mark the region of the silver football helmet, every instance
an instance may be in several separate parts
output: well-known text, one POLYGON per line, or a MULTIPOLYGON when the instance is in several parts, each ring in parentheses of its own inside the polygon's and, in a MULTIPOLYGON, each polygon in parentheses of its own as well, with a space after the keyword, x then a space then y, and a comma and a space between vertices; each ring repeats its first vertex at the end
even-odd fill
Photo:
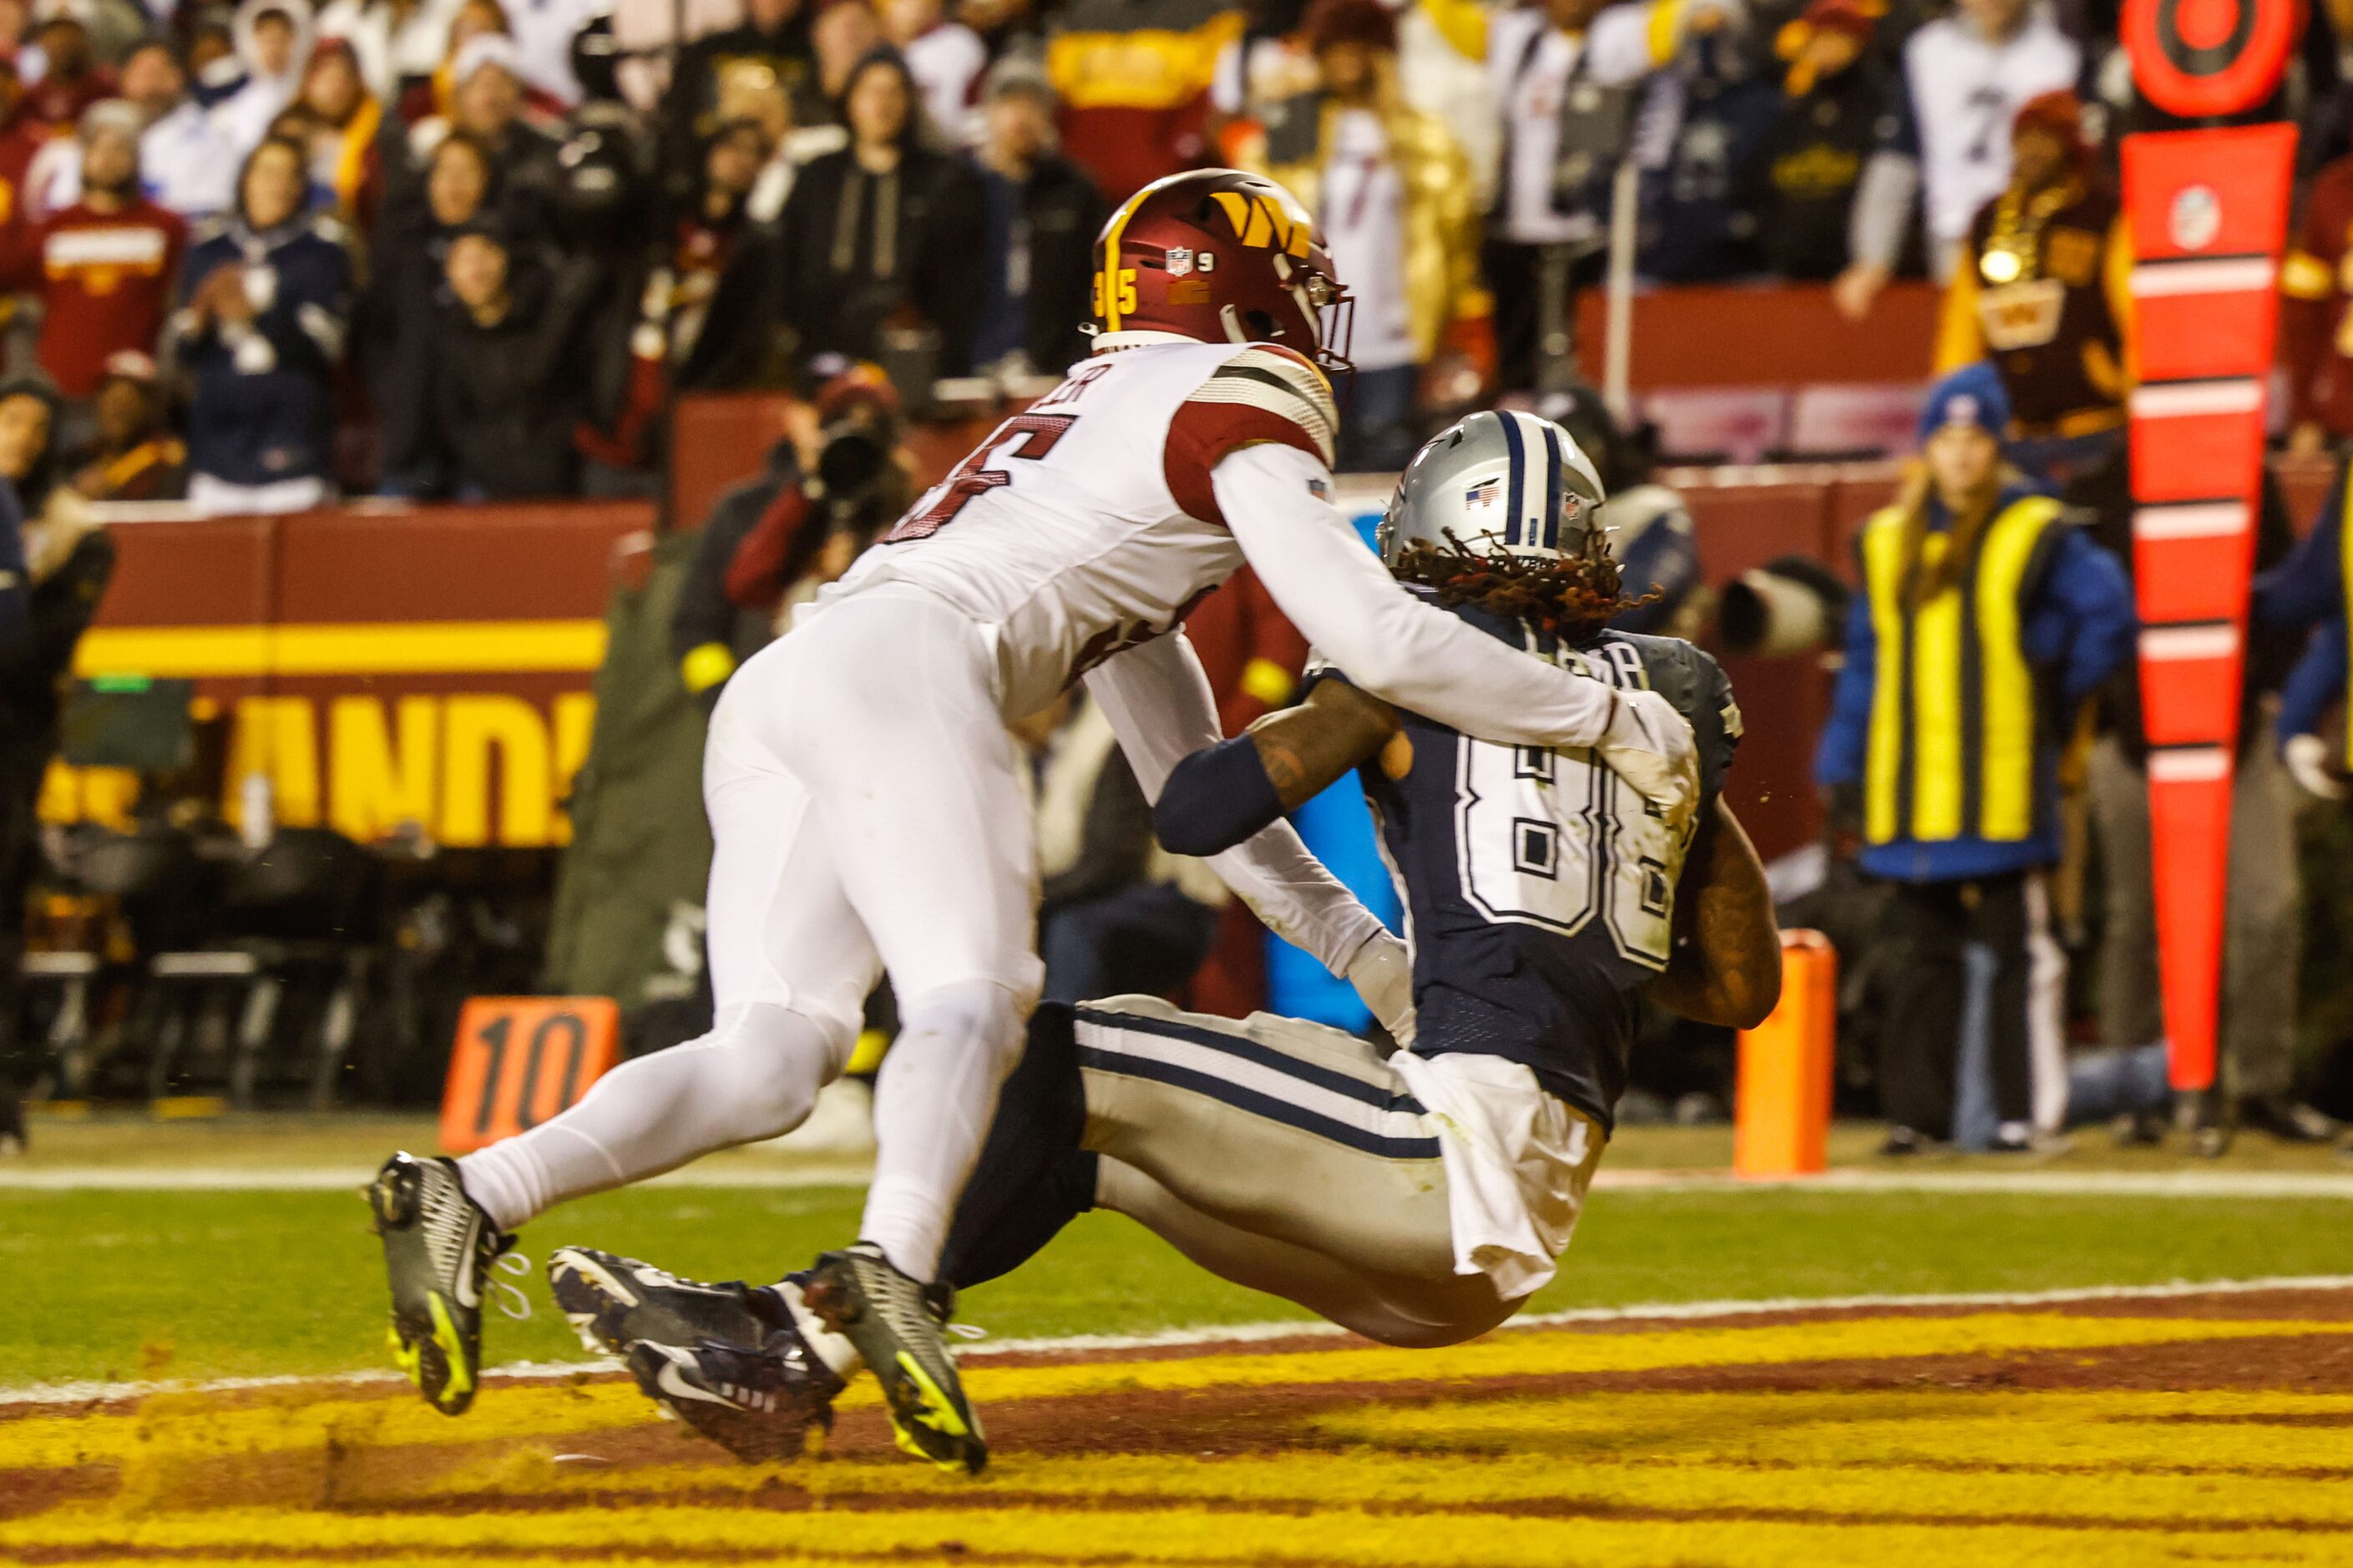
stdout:
POLYGON ((1561 426, 1521 411, 1481 411, 1463 417, 1426 443, 1408 465, 1376 534, 1383 563, 1394 565, 1407 546, 1419 542, 1444 550, 1449 533, 1473 552, 1551 558, 1585 556, 1599 542, 1604 490, 1592 462, 1561 426))

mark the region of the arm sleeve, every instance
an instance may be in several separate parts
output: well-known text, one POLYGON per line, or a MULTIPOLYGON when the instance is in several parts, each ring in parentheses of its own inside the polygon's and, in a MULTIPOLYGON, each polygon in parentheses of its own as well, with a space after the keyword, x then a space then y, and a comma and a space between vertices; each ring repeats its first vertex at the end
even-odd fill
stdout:
POLYGON ((1653 0, 1648 5, 1611 5, 1601 10, 1588 26, 1585 42, 1587 72, 1603 86, 1629 86, 1672 58, 1679 43, 1689 7, 1687 0, 1653 0))
POLYGON ((2348 666, 2348 625, 2342 617, 2325 623, 2315 630, 2304 652, 2282 686, 2275 729, 2276 739, 2282 743, 2299 734, 2316 732, 2327 713, 2344 693, 2348 666))
POLYGON ((303 368, 321 375, 330 374, 343 354, 349 304, 349 259, 339 245, 329 242, 330 249, 320 254, 314 264, 298 270, 290 265, 280 268, 277 295, 269 307, 257 312, 250 324, 253 331, 268 340, 282 366, 303 368))
POLYGON ((1694 723, 1694 731, 1707 736, 1702 746, 1702 785, 1704 795, 1712 799, 1721 794, 1745 731, 1744 721, 1727 675, 1713 656, 1689 645, 1689 658, 1701 668, 1701 711, 1694 723))
POLYGON ((2062 665, 2061 687, 2063 698, 2070 706, 2084 699, 2123 667, 2133 655, 2137 621, 2130 584, 2116 558, 2079 530, 2071 529, 2059 546, 2042 595, 2044 605, 2063 616, 2068 630, 2062 665))
POLYGON ((1398 587, 1328 500, 1329 476, 1323 461, 1293 447, 1264 444, 1241 447, 1218 461, 1211 480, 1220 513, 1277 605, 1319 652, 1366 692, 1471 735, 1502 744, 1588 747, 1602 741, 1617 706, 1609 687, 1520 653, 1461 620, 1415 600, 1398 587))
POLYGON ((741 536, 726 563, 723 575, 725 596, 740 608, 773 607, 790 583, 786 570, 797 555, 807 556, 801 546, 810 509, 806 493, 797 484, 785 486, 761 511, 749 531, 741 536))
POLYGON ((1862 777, 1875 679, 1875 633, 1868 595, 1858 592, 1850 602, 1844 636, 1843 659, 1832 698, 1831 708, 1818 743, 1814 769, 1816 783, 1828 788, 1852 783, 1862 777))
MULTIPOLYGON (((1221 739, 1208 679, 1181 629, 1116 655, 1084 676, 1087 689, 1109 720, 1147 801, 1156 802, 1172 768, 1189 752, 1214 744, 1221 739)), ((1335 975, 1343 974, 1359 949, 1384 930, 1379 921, 1308 851, 1290 824, 1278 822, 1208 862, 1223 881, 1275 933, 1309 952, 1335 975)))
POLYGON ((2345 598, 2342 556, 2342 517, 2347 499, 2348 469, 2341 464, 2313 527, 2283 561, 2254 577, 2251 604, 2252 618, 2265 626, 2307 626, 2344 613, 2345 598))
POLYGON ((1858 184, 1850 220, 1849 247, 1852 263, 1874 264, 1892 272, 1898 261, 1920 182, 1919 161, 1910 154, 1883 147, 1870 156, 1858 184))

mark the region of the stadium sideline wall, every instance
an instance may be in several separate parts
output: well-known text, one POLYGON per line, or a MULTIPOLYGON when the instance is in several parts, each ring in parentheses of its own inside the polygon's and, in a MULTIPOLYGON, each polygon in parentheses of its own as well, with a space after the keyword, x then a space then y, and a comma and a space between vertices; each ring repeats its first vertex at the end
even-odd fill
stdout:
MULTIPOLYGON (((326 824, 364 840, 415 819, 448 846, 551 847, 569 835, 559 805, 585 752, 594 709, 588 688, 604 649, 604 612, 616 574, 644 548, 658 520, 646 504, 572 502, 534 505, 402 508, 372 503, 289 518, 133 521, 117 525, 118 576, 77 661, 79 673, 186 677, 195 680, 201 712, 227 718, 232 780, 258 768, 272 777, 281 822, 326 824)), ((1810 553, 1848 571, 1860 523, 1894 491, 1900 466, 1885 463, 1667 470, 1662 477, 1689 498, 1712 585, 1788 552, 1810 553)), ((1818 660, 1726 660, 1750 724, 1730 796, 1768 857, 1805 844, 1820 830, 1809 759, 1827 704, 1831 674, 1818 660)), ((697 524, 718 491, 753 471, 781 427, 781 398, 750 395, 690 399, 681 405, 671 516, 697 524)), ((120 820, 133 788, 126 776, 58 767, 42 804, 50 820, 120 820)), ((2276 465, 2299 527, 2307 525, 2330 477, 2326 461, 2283 459, 2276 465)), ((976 437, 976 424, 925 427, 916 444, 926 473, 944 472, 976 437)))

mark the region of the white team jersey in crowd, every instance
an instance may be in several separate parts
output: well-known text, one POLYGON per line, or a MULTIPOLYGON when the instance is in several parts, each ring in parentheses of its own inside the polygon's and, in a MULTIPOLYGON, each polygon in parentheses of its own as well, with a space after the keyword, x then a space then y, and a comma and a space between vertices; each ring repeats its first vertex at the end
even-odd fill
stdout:
POLYGON ((1597 232, 1598 219, 1592 213, 1559 213, 1551 205, 1564 104, 1580 76, 1596 86, 1628 86, 1663 61, 1651 49, 1650 5, 1626 5, 1605 8, 1584 33, 1567 33, 1553 26, 1544 9, 1497 10, 1489 21, 1487 62, 1494 96, 1507 127, 1502 182, 1504 237, 1517 245, 1579 242, 1597 232))
POLYGON ((1965 237, 1978 209, 2001 194, 2010 179, 2011 127, 2021 106, 2042 93, 2074 87, 2080 68, 2081 52, 2046 11, 2038 8, 2010 37, 1997 45, 1959 16, 1947 16, 1927 23, 1907 41, 1904 60, 1922 165, 1926 231, 1936 240, 1949 245, 1965 237))
POLYGON ((1040 709, 1076 677, 1116 652, 1171 631, 1196 602, 1243 563, 1243 553, 1220 520, 1209 477, 1220 458, 1242 447, 1270 441, 1303 450, 1329 468, 1336 417, 1328 384, 1306 360, 1282 348, 1164 341, 1103 349, 1028 411, 1006 420, 820 598, 816 608, 889 582, 918 584, 957 606, 990 633, 996 647, 1003 713, 1015 718, 1040 709))

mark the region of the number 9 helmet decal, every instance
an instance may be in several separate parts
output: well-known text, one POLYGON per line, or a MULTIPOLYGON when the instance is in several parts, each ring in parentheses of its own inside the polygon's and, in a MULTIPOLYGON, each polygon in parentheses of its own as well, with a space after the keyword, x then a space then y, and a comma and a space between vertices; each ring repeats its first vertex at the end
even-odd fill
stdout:
POLYGON ((1353 305, 1306 208, 1280 185, 1264 178, 1229 168, 1171 174, 1145 187, 1113 212, 1096 241, 1093 313, 1104 335, 1151 331, 1207 342, 1271 342, 1293 351, 1328 371, 1346 371, 1353 305))

